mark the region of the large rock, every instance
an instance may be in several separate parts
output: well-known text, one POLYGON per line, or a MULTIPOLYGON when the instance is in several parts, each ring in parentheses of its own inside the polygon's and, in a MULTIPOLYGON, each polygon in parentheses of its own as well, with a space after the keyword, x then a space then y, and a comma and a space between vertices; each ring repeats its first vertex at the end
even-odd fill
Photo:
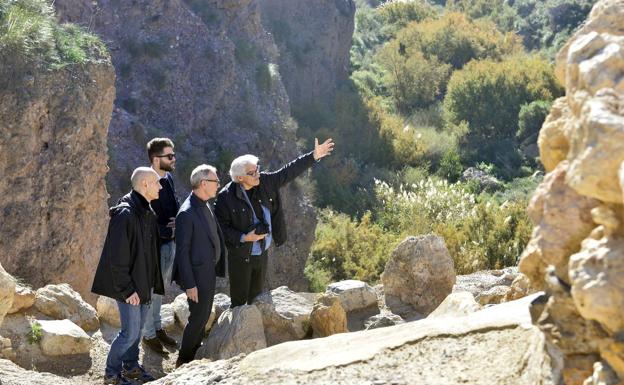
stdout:
POLYGON ((45 372, 34 371, 25 369, 6 359, 0 359, 0 373, 2 373, 2 385, 23 385, 26 383, 29 385, 75 385, 76 383, 73 379, 69 379, 64 377, 45 372), (27 382, 24 381, 28 378, 27 382))
POLYGON ((15 283, 13 277, 5 271, 2 265, 0 263, 0 327, 5 316, 9 311, 13 304, 14 295, 15 291, 15 283))
POLYGON ((220 316, 216 324, 211 330, 207 343, 197 352, 197 357, 202 358, 210 358, 214 360, 220 360, 230 358, 238 355, 242 353, 246 354, 257 350, 265 348, 267 344, 263 326, 263 321, 261 311, 254 305, 242 305, 226 311, 220 316))
POLYGON ((326 293, 318 298, 314 304, 310 317, 310 321, 313 332, 313 337, 325 337, 334 334, 348 332, 347 323, 347 316, 345 311, 338 296, 334 294, 328 294, 326 293))
POLYGON ((0 143, 0 210, 2 217, 0 224, 0 245, 4 269, 36 288, 51 283, 69 283, 88 300, 96 300, 90 292, 92 279, 100 254, 108 219, 106 203, 107 195, 104 180, 107 170, 107 133, 115 96, 114 71, 108 57, 89 54, 85 63, 79 66, 71 65, 52 70, 23 59, 18 55, 5 55, 0 65, 0 143))
POLYGON ((464 275, 460 275, 456 276, 456 281, 453 287, 453 292, 470 292, 475 298, 494 287, 503 285, 506 286, 510 286, 516 277, 519 276, 517 267, 508 267, 500 270, 486 270, 464 275))
MULTIPOLYGON (((175 316, 175 319, 182 328, 184 328, 188 322, 188 320, 190 313, 187 296, 184 292, 175 298, 171 305, 172 310, 175 316)), ((216 317, 215 303, 213 302, 211 313, 205 327, 205 331, 208 332, 214 324, 216 317)))
POLYGON ((36 293, 29 287, 20 283, 16 283, 15 291, 11 308, 8 312, 10 314, 26 310, 33 306, 35 301, 35 297, 36 293))
POLYGON ((496 286, 482 293, 475 298, 478 303, 483 306, 491 304, 497 304, 503 302, 507 296, 511 293, 511 289, 509 286, 499 285, 501 286, 496 286))
POLYGON ((311 334, 310 323, 310 314, 314 305, 304 297, 299 295, 291 290, 287 286, 282 286, 271 291, 263 293, 254 299, 253 303, 260 311, 262 316, 267 345, 269 346, 288 341, 303 339, 306 335, 311 334))
MULTIPOLYGON (((216 164, 225 178, 232 158, 247 153, 257 154, 268 169, 275 169, 298 156, 296 126, 290 117, 289 100, 278 69, 280 54, 271 34, 267 33, 261 22, 260 2, 247 0, 224 1, 220 0, 154 0, 93 2, 80 0, 56 0, 54 4, 61 20, 87 26, 109 44, 114 65, 117 72, 115 105, 109 129, 110 172, 106 176, 111 205, 130 188, 128 177, 135 166, 146 163, 145 144, 153 135, 172 137, 179 157, 175 177, 178 194, 183 197, 190 189, 188 175, 198 163, 216 164)), ((267 288, 287 285, 296 290, 303 290, 308 286, 303 271, 314 235, 315 212, 299 183, 291 183, 282 189, 281 197, 289 229, 289 241, 279 248, 271 250, 267 275, 267 288)), ((105 167, 105 161, 92 162, 105 167)))
POLYGON ((397 325, 405 322, 401 317, 395 314, 389 313, 381 313, 373 316, 364 322, 365 330, 369 330, 397 325))
POLYGON ((552 385, 561 384, 560 357, 551 358, 548 353, 548 346, 542 333, 532 325, 527 307, 533 296, 521 300, 494 306, 461 318, 427 319, 386 328, 350 333, 337 334, 321 339, 297 341, 281 344, 225 361, 195 361, 156 381, 154 385, 174 384, 179 385, 218 384, 261 384, 294 383, 303 385, 337 383, 352 384, 366 383, 425 384, 552 385))
POLYGON ((566 178, 568 162, 562 161, 553 171, 546 175, 531 199, 528 210, 529 216, 535 225, 532 238, 526 247, 521 257, 519 268, 521 272, 528 276, 535 287, 540 289, 544 287, 543 279, 548 265, 555 266, 558 277, 569 283, 567 264, 570 255, 579 249, 581 242, 591 231, 594 226, 591 216, 591 210, 598 204, 597 200, 582 196, 566 184, 566 178))
POLYGON ((405 311, 402 305, 406 304, 411 306, 414 310, 424 316, 430 313, 450 294, 455 283, 455 274, 453 261, 448 252, 443 239, 434 235, 427 235, 415 237, 409 237, 399 244, 393 252, 387 263, 381 278, 384 287, 386 303, 393 313, 403 316, 405 311))
POLYGON ((365 309, 377 306, 377 296, 375 290, 365 282, 354 280, 346 280, 330 284, 327 286, 326 293, 336 295, 338 298, 344 311, 351 312, 365 309))
POLYGON ((105 296, 99 296, 96 304, 97 314, 100 320, 105 322, 117 328, 121 327, 121 324, 119 310, 116 300, 105 296))
POLYGON ((596 3, 588 19, 557 55, 557 76, 566 86, 566 96, 556 101, 539 134, 540 157, 548 174, 531 202, 530 213, 536 226, 519 266, 529 279, 532 287, 544 287, 548 295, 532 308, 534 319, 553 346, 553 354, 561 354, 564 360, 563 378, 566 384, 613 384, 624 381, 624 350, 618 347, 624 325, 621 309, 624 299, 622 244, 624 205, 622 170, 624 158, 624 20, 624 0, 603 0, 596 3))
POLYGON ((36 322, 40 324, 42 335, 39 343, 44 354, 52 356, 80 354, 88 354, 91 347, 91 338, 79 326, 69 320, 66 319, 62 320, 37 320, 36 322))
POLYGON ((62 284, 58 285, 48 285, 37 290, 36 295, 35 306, 40 312, 58 320, 65 319, 70 320, 82 328, 87 331, 96 331, 99 327, 99 321, 96 310, 90 305, 83 300, 79 293, 75 291, 67 284, 62 284))

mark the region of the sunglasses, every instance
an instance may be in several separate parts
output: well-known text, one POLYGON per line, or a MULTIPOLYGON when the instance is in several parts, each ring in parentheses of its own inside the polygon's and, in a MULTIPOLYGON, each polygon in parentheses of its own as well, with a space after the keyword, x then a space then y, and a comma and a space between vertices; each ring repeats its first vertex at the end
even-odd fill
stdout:
POLYGON ((174 159, 176 157, 175 153, 170 153, 172 154, 159 155, 155 155, 155 157, 162 158, 166 158, 170 161, 174 159))

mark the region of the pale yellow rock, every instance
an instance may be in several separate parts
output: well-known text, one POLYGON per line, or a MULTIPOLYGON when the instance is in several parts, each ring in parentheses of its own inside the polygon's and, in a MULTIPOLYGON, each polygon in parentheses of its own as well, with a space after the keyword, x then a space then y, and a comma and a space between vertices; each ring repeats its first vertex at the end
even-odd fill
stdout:
POLYGON ((619 229, 620 225, 620 219, 618 219, 618 215, 612 207, 602 204, 591 210, 592 219, 596 223, 604 226, 604 230, 606 235, 610 235, 614 233, 619 229))
POLYGON ((348 332, 347 323, 347 316, 345 311, 341 305, 341 302, 337 296, 330 293, 326 293, 317 299, 313 307, 310 317, 311 325, 314 337, 324 337, 339 333, 348 332))
POLYGON ((552 171, 558 164, 566 159, 570 148, 570 136, 576 123, 570 109, 569 108, 565 97, 561 97, 554 102, 550 112, 542 126, 538 136, 538 145, 540 153, 540 160, 544 166, 546 173, 552 171))
POLYGON ((622 116, 624 112, 624 97, 612 90, 604 90, 599 92, 597 96, 585 102, 579 122, 580 128, 572 136, 572 144, 568 157, 570 164, 566 176, 566 182, 580 194, 599 199, 606 202, 622 203, 622 190, 620 186, 618 174, 621 164, 624 159, 624 120, 622 116))
POLYGON ((519 273, 513 281, 510 287, 510 291, 504 299, 504 302, 507 302, 519 299, 528 295, 532 294, 537 291, 535 289, 531 284, 530 281, 526 275, 519 273))
POLYGON ((90 331, 96 331, 99 327, 99 321, 96 310, 89 304, 83 300, 80 294, 74 290, 67 284, 61 284, 57 285, 48 285, 42 288, 38 289, 36 293, 35 306, 40 312, 58 320, 63 319, 68 319, 75 323, 85 330, 90 331))
POLYGON ((599 240, 588 239, 583 242, 581 250, 570 257, 569 269, 572 286, 571 292, 576 306, 581 315, 585 318, 597 321, 608 331, 612 333, 624 330, 624 278, 624 257, 624 241, 621 237, 611 238, 605 237, 599 240))
POLYGON ((485 292, 481 293, 477 296, 476 301, 482 306, 490 304, 498 304, 504 301, 504 299, 508 296, 512 289, 508 286, 500 285, 491 288, 485 292))
POLYGON ((103 321, 115 327, 119 328, 121 325, 119 311, 117 303, 114 299, 104 296, 99 296, 96 304, 97 314, 101 321, 103 321))
POLYGON ((81 354, 88 354, 92 343, 90 337, 78 325, 67 319, 62 320, 54 320, 50 321, 44 320, 36 320, 41 325, 42 335, 40 345, 43 353, 51 356, 81 354))
POLYGON ((604 359, 609 365, 613 371, 617 374, 618 377, 624 379, 624 342, 612 340, 608 340, 601 348, 601 354, 604 359))
POLYGON ((11 308, 13 303, 14 296, 15 290, 15 282, 12 276, 5 271, 0 263, 0 326, 2 324, 4 317, 11 308))
POLYGON ((533 287, 539 289, 544 287, 544 277, 546 268, 549 264, 554 266, 558 276, 568 282, 568 269, 567 264, 569 255, 578 250, 582 241, 591 231, 595 226, 591 218, 591 211, 599 202, 580 195, 565 183, 567 167, 567 162, 563 161, 552 172, 546 175, 543 181, 536 190, 529 204, 528 213, 535 226, 531 238, 522 255, 519 264, 519 270, 528 277, 533 287))
POLYGON ((35 292, 29 287, 19 284, 16 284, 15 293, 12 306, 8 313, 11 314, 21 311, 29 309, 34 304, 35 300, 35 292))

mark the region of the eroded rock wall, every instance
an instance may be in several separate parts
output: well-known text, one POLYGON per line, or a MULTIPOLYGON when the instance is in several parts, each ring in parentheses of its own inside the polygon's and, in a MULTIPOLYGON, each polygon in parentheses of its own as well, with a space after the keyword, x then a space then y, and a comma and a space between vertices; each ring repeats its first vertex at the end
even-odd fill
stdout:
POLYGON ((104 179, 107 171, 107 132, 115 95, 114 74, 110 61, 80 65, 72 65, 56 70, 43 69, 23 61, 0 63, 0 176, 0 210, 2 217, 0 224, 0 248, 2 252, 2 264, 8 272, 37 287, 50 283, 69 283, 86 298, 91 300, 90 287, 105 235, 108 216, 106 203, 107 195, 104 179))
POLYGON ((596 4, 583 28, 577 32, 557 56, 557 72, 561 82, 566 85, 566 96, 557 100, 540 133, 538 142, 542 161, 548 173, 532 200, 529 210, 536 227, 520 262, 520 270, 530 278, 533 286, 545 288, 547 295, 533 305, 534 320, 550 341, 565 357, 564 379, 566 384, 617 384, 624 380, 624 244, 624 181, 624 18, 624 0, 604 0, 596 4))

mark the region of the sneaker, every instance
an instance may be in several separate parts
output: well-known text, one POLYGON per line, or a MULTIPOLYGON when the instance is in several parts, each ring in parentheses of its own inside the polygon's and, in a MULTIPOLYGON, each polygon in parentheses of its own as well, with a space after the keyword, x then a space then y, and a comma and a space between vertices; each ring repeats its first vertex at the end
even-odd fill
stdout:
POLYGON ((130 379, 138 381, 142 383, 150 382, 156 379, 141 366, 139 365, 130 370, 126 369, 123 369, 122 377, 126 377, 130 379))
POLYGON ((134 384, 124 377, 120 375, 114 376, 109 376, 105 375, 104 378, 104 385, 134 385, 134 384))
POLYGON ((168 346, 176 347, 178 345, 177 344, 176 340, 169 336, 164 329, 161 329, 156 331, 156 337, 164 344, 168 346))
POLYGON ((142 340, 143 344, 150 348, 152 350, 159 354, 164 356, 168 356, 168 352, 164 349, 160 341, 157 337, 151 338, 147 338, 143 337, 142 340))

